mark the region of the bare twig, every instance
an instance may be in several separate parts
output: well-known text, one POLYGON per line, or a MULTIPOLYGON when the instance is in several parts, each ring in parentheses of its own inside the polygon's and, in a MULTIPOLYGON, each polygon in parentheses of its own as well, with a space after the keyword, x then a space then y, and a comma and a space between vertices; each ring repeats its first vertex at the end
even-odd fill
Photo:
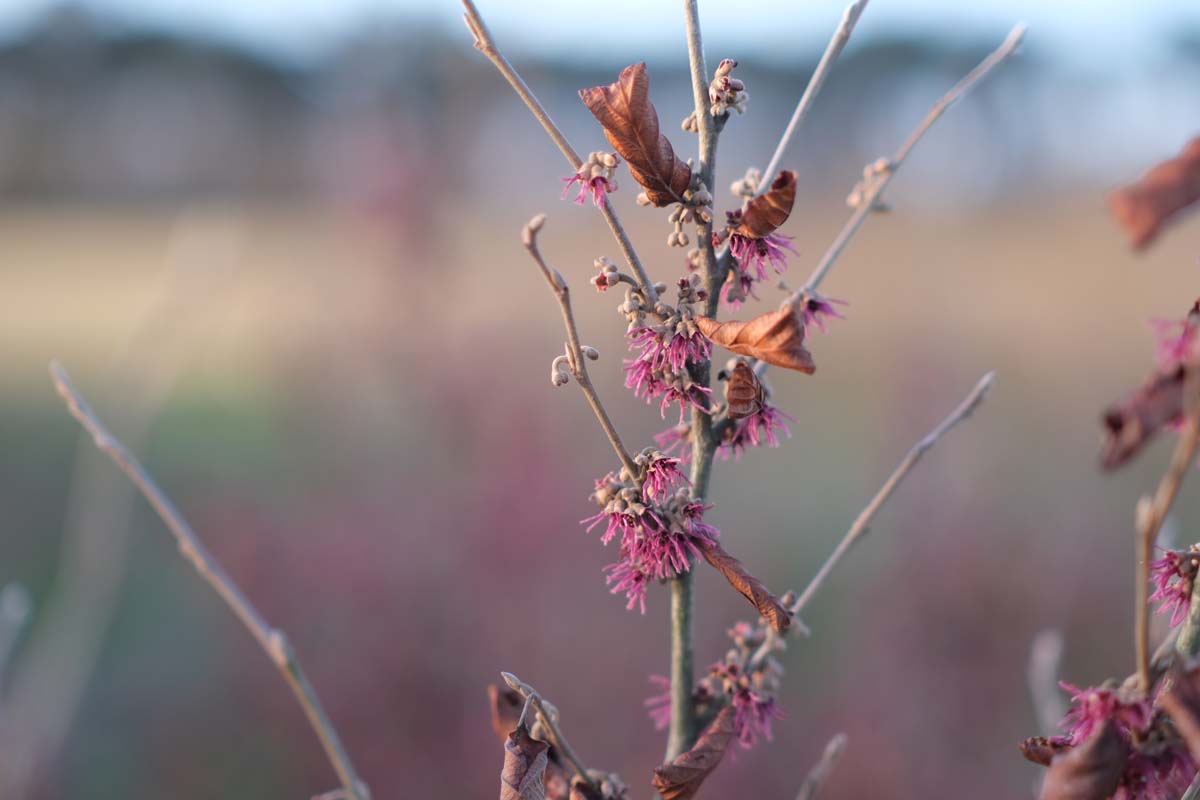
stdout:
POLYGON ((868 533, 870 522, 903 480, 924 455, 937 444, 940 439, 966 418, 981 404, 994 381, 995 372, 988 372, 976 385, 970 393, 954 411, 912 448, 871 501, 858 516, 841 541, 790 609, 793 614, 797 616, 820 588, 830 573, 855 543, 868 533))
POLYGON ((557 713, 548 710, 542 697, 534 688, 511 673, 502 671, 501 675, 506 684, 512 689, 520 693, 535 709, 539 720, 553 741, 551 743, 573 766, 580 777, 591 784, 593 781, 588 772, 566 739, 558 724, 557 713))
MULTIPOLYGON (((583 162, 523 79, 500 50, 472 0, 462 0, 465 11, 464 19, 474 38, 474 47, 489 59, 514 90, 553 141, 573 169, 578 170, 583 162)), ((620 221, 605 194, 600 209, 627 262, 637 275, 652 308, 657 301, 657 292, 620 221)))
POLYGON ((590 380, 580 342, 570 302, 569 288, 563 276, 556 270, 548 266, 541 254, 537 244, 537 235, 545 221, 545 214, 538 214, 523 229, 522 239, 525 247, 539 268, 559 302, 568 338, 568 363, 572 375, 589 403, 619 458, 631 476, 636 478, 640 472, 621 440, 604 406, 600 400, 590 380))
POLYGON ((793 114, 767 166, 763 171, 757 193, 761 194, 768 190, 782 160, 786 148, 813 106, 816 97, 830 73, 834 63, 840 55, 847 43, 859 18, 867 5, 868 0, 857 0, 849 5, 844 13, 838 28, 829 42, 799 101, 793 114))
POLYGON ((1033 638, 1027 670, 1027 682, 1042 734, 1051 736, 1067 711, 1058 683, 1064 646, 1064 639, 1061 630, 1048 629, 1040 632, 1033 638))
POLYGON ((987 76, 1013 53, 1023 38, 1026 28, 1022 23, 1014 27, 1000 47, 988 56, 934 105, 920 124, 892 157, 877 164, 862 190, 855 211, 815 268, 804 286, 791 295, 786 302, 792 305, 798 304, 804 295, 816 290, 844 249, 870 213, 877 207, 880 196, 919 140, 951 105, 987 76))
POLYGON ((314 688, 303 671, 284 633, 268 624, 206 548, 174 504, 131 452, 107 430, 72 385, 66 372, 60 364, 52 362, 50 371, 57 390, 71 414, 93 438, 96 447, 108 456, 135 485, 161 518, 176 541, 181 554, 224 601, 253 636, 280 672, 307 716, 342 784, 343 790, 350 800, 369 800, 369 791, 358 777, 337 733, 320 703, 314 688))
MULTIPOLYGON (((1143 692, 1148 692, 1153 684, 1151 677, 1151 658, 1149 652, 1149 571, 1153 553, 1153 546, 1174 501, 1184 478, 1195 457, 1200 438, 1200 378, 1193 367, 1185 381, 1183 402, 1185 421, 1167 470, 1160 481, 1153 497, 1144 496, 1138 500, 1135 516, 1135 539, 1137 550, 1135 565, 1135 644, 1137 664, 1138 688, 1143 692)), ((1185 631, 1180 634, 1181 646, 1190 646, 1192 631, 1185 631)))
POLYGON ((1185 793, 1182 795, 1180 800, 1196 800, 1200 799, 1200 774, 1197 775, 1185 793))
POLYGON ((822 786, 836 765, 845 748, 848 738, 845 733, 837 733, 827 744, 820 759, 811 769, 800 788, 796 800, 815 800, 822 786))

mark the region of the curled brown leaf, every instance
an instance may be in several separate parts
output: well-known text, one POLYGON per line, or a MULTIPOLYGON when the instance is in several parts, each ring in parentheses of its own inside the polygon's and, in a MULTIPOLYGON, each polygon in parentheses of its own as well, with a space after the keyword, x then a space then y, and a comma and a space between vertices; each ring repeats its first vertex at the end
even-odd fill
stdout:
POLYGON ((1173 369, 1156 371, 1146 382, 1123 401, 1107 410, 1102 417, 1105 434, 1101 455, 1101 467, 1109 471, 1128 462, 1161 428, 1182 417, 1186 371, 1182 365, 1173 369))
POLYGON ((746 322, 738 321, 719 322, 707 317, 699 316, 694 319, 702 334, 711 341, 736 354, 758 359, 772 365, 795 370, 808 374, 815 373, 815 366, 811 354, 803 345, 805 334, 803 325, 793 308, 788 308, 766 313, 746 322))
POLYGON ((735 231, 738 235, 756 239, 768 236, 784 224, 792 211, 796 194, 796 174, 792 171, 786 170, 780 172, 767 192, 751 200, 742 215, 740 224, 735 231))
POLYGON ((1200 136, 1189 142, 1180 155, 1155 166, 1135 182, 1111 193, 1109 197, 1110 211, 1130 236, 1134 249, 1143 249, 1154 240, 1166 222, 1178 213, 1200 200, 1200 136))
POLYGON ((644 62, 625 67, 614 84, 580 90, 579 94, 583 102, 601 124, 609 142, 625 160, 632 175, 643 188, 653 205, 660 207, 683 201, 683 196, 691 184, 691 171, 686 162, 677 157, 669 140, 661 133, 657 113, 649 98, 649 81, 644 62))
POLYGON ((1062 737, 1050 738, 1038 736, 1026 739, 1019 743, 1019 748, 1026 759, 1034 763, 1044 766, 1049 766, 1054 757, 1067 751, 1071 748, 1062 737))
POLYGON ((1121 738, 1111 718, 1103 724, 1089 739, 1067 752, 1054 757, 1046 773, 1041 796, 1041 800, 1106 800, 1117 790, 1129 756, 1128 746, 1121 738))
POLYGON ((532 738, 524 725, 518 725, 508 736, 504 746, 505 754, 501 777, 500 800, 545 800, 544 774, 548 763, 548 744, 532 738))
MULTIPOLYGON (((492 726, 499 740, 503 743, 517 726, 525 701, 520 693, 508 687, 491 684, 488 688, 492 726)), ((563 764, 563 760, 557 749, 551 745, 547 752, 548 759, 544 779, 547 800, 567 800, 569 790, 567 777, 568 773, 563 764)))
POLYGON ((1194 760, 1200 758, 1200 668, 1185 672, 1181 669, 1175 673, 1169 690, 1160 695, 1159 704, 1166 710, 1179 734, 1186 744, 1194 760))
POLYGON ((696 795, 704 781, 719 764, 734 735, 734 710, 730 705, 721 710, 713 721, 703 732, 693 747, 670 762, 655 769, 652 784, 664 800, 688 800, 696 795))
POLYGON ((791 616, 789 612, 759 579, 749 574, 742 563, 723 549, 718 542, 710 540, 696 541, 708 563, 723 574, 729 583, 752 604, 777 632, 785 633, 791 625, 791 616))
POLYGON ((752 369, 744 361, 737 361, 725 385, 725 399, 728 419, 741 419, 754 415, 762 410, 764 402, 764 390, 760 381, 752 369))

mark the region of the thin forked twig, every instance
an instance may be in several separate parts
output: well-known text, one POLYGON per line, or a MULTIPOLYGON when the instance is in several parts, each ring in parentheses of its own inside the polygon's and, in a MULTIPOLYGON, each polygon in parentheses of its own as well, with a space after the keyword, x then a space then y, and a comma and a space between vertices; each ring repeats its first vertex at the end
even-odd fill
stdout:
POLYGON ((981 404, 994 381, 995 372, 988 372, 977 384, 959 406, 932 431, 913 446, 879 491, 858 516, 836 548, 789 610, 797 616, 821 587, 831 572, 854 544, 868 533, 871 521, 908 474, 927 452, 935 446, 943 436, 965 419, 981 404))
MULTIPOLYGON (((472 0, 462 0, 465 11, 464 19, 474 38, 474 47, 487 57, 515 91, 558 148, 572 168, 578 170, 582 164, 582 160, 524 80, 500 50, 472 0)), ((639 279, 652 307, 657 303, 657 292, 608 198, 605 194, 600 209, 626 260, 639 279)))
POLYGON ((1013 28, 1001 45, 961 80, 934 105, 922 121, 893 156, 879 164, 879 168, 872 171, 854 212, 813 271, 805 285, 788 298, 787 303, 796 306, 805 294, 815 291, 826 276, 836 260, 868 216, 877 206, 879 198, 916 144, 948 108, 1011 56, 1023 38, 1026 28, 1022 23, 1013 28))
POLYGON ((537 245, 537 235, 545 221, 545 214, 538 214, 523 229, 522 239, 525 247, 539 268, 559 302, 568 339, 568 363, 573 377, 588 401, 615 451, 632 478, 637 477, 640 471, 622 442, 608 413, 598 396, 588 374, 570 302, 569 287, 561 274, 546 263, 537 245))
POLYGON ((224 601, 253 636, 280 672, 304 711, 338 777, 345 795, 350 800, 369 800, 370 792, 358 776, 340 739, 318 698, 315 689, 303 671, 284 633, 268 624, 206 548, 179 510, 132 453, 110 433, 73 386, 64 368, 57 362, 51 362, 50 371, 57 390, 71 414, 93 438, 94 442, 134 484, 157 513, 175 539, 181 554, 224 601))
POLYGON ((836 765, 846 746, 848 739, 845 733, 837 733, 827 744, 820 759, 811 769, 800 788, 796 800, 815 800, 822 786, 836 765))
MULTIPOLYGON (((591 784, 592 778, 564 736, 553 713, 546 709, 544 700, 534 688, 511 673, 502 671, 501 675, 506 684, 512 689, 520 693, 526 699, 527 704, 532 703, 539 720, 553 741, 551 742, 556 748, 573 766, 580 777, 591 784)), ((524 710, 521 717, 525 716, 524 710)))
MULTIPOLYGON (((801 611, 821 587, 832 571, 855 543, 869 532, 869 524, 906 476, 928 451, 934 447, 948 432, 971 415, 984 400, 994 381, 995 372, 988 372, 976 385, 958 407, 933 430, 913 446, 871 501, 860 513, 845 535, 789 610, 794 618, 792 629, 807 635, 808 630, 799 617, 801 611)), ((769 626, 764 640, 749 660, 747 669, 752 670, 761 665, 779 643, 779 635, 769 626)))
POLYGON ((1135 643, 1137 663, 1138 687, 1142 692, 1148 692, 1151 686, 1151 659, 1149 649, 1149 570, 1155 541, 1196 453, 1200 438, 1200 378, 1192 374, 1185 383, 1184 391, 1187 416, 1184 429, 1180 435, 1167 470, 1161 479, 1153 498, 1144 495, 1138 502, 1135 518, 1137 557, 1135 567, 1135 643))
POLYGON ((868 0, 856 0, 847 7, 837 29, 828 44, 799 101, 793 114, 767 166, 763 171, 757 193, 761 194, 768 190, 772 180, 781 163, 786 148, 812 108, 816 97, 832 70, 833 65, 845 47, 862 13, 867 5, 868 0))

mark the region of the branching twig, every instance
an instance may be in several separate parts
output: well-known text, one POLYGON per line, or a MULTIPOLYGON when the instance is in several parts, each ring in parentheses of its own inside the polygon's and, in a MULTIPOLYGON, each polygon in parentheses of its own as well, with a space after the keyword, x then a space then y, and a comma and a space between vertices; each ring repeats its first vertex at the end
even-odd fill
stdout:
POLYGON ((940 439, 966 418, 981 404, 994 381, 995 372, 989 372, 976 385, 971 392, 956 409, 933 430, 913 447, 874 497, 858 516, 841 541, 790 609, 797 617, 834 568, 857 541, 868 533, 870 522, 903 480, 924 455, 937 444, 940 439))
MULTIPOLYGON (((573 169, 578 170, 583 162, 523 79, 500 50, 472 0, 462 0, 465 11, 464 18, 468 28, 474 37, 474 46, 489 59, 514 90, 550 137, 573 169)), ((600 209, 615 238, 627 262, 637 275, 652 307, 657 303, 657 292, 620 221, 605 194, 600 209)))
POLYGON ((630 476, 636 478, 640 471, 624 446, 606 410, 593 387, 588 374, 570 302, 569 287, 561 274, 546 264, 537 245, 537 235, 545 221, 545 214, 538 214, 523 229, 522 239, 525 247, 539 268, 559 302, 568 338, 568 351, 571 374, 584 394, 622 463, 629 472, 630 476))
POLYGON ((796 800, 815 800, 820 789, 832 771, 845 748, 848 737, 843 733, 837 733, 827 744, 820 759, 811 769, 800 788, 796 800))
POLYGON ((161 518, 176 541, 181 554, 224 601, 254 637, 281 673, 306 714, 342 784, 344 792, 350 800, 369 800, 369 791, 358 777, 338 736, 283 632, 270 626, 208 551, 180 512, 132 453, 106 429, 71 384, 67 374, 60 364, 53 362, 49 368, 56 387, 72 415, 93 438, 97 448, 108 456, 139 490, 161 518))
POLYGON ((763 171, 758 188, 757 193, 762 194, 770 188, 771 182, 782 160, 786 148, 813 106, 814 101, 831 71, 833 65, 846 45, 858 20, 869 0, 855 0, 847 8, 836 31, 830 41, 809 81, 783 134, 767 166, 763 171))
POLYGON ((805 294, 816 290, 844 249, 867 217, 877 206, 881 194, 919 140, 951 105, 986 77, 1015 51, 1026 30, 1025 25, 1016 25, 1000 47, 988 56, 934 105, 920 124, 891 158, 883 161, 864 186, 855 211, 813 271, 805 285, 790 296, 787 302, 796 306, 805 294))
POLYGON ((520 693, 536 710, 538 718, 549 736, 553 739, 551 743, 573 766, 579 776, 589 783, 592 783, 592 778, 562 733, 555 715, 546 709, 545 702, 539 693, 530 685, 522 681, 512 673, 502 672, 501 675, 506 684, 512 689, 520 693))
MULTIPOLYGON (((1184 406, 1187 416, 1184 428, 1179 437, 1168 467, 1159 484, 1153 497, 1144 496, 1139 500, 1135 516, 1137 555, 1135 566, 1136 583, 1135 604, 1135 641, 1139 690, 1147 693, 1152 685, 1149 646, 1149 569, 1155 541, 1178 492, 1184 478, 1195 457, 1200 438, 1200 398, 1196 397, 1200 389, 1200 377, 1190 375, 1184 385, 1184 406)), ((1181 632, 1181 642, 1185 639, 1181 632)))
POLYGON ((1060 666, 1064 648, 1064 638, 1060 630, 1048 629, 1040 632, 1033 638, 1027 669, 1028 686, 1041 731, 1045 736, 1053 735, 1067 710, 1058 685, 1060 666))

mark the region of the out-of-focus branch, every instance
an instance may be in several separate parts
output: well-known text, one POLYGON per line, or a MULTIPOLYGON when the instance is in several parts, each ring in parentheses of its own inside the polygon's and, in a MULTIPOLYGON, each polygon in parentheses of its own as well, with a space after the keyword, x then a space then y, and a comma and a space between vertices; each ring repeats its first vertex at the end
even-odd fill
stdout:
MULTIPOLYGON (((913 446, 870 502, 860 513, 837 546, 789 609, 793 616, 793 627, 802 632, 808 633, 798 616, 854 544, 868 533, 871 521, 921 458, 957 425, 969 417, 984 400, 994 381, 995 372, 988 372, 975 386, 965 399, 935 428, 913 446)), ((779 636, 769 627, 765 640, 751 658, 748 669, 758 668, 777 645, 779 636)))
POLYGON ((1066 712, 1066 707, 1058 685, 1061 661, 1064 649, 1064 640, 1061 630, 1047 629, 1038 633, 1032 641, 1027 671, 1027 682, 1035 712, 1043 735, 1053 735, 1066 712))
MULTIPOLYGON (((472 0, 462 0, 465 11, 464 19, 474 38, 474 47, 489 59, 514 90, 553 141, 573 169, 578 170, 583 162, 524 80, 500 50, 472 0)), ((627 262, 637 275, 652 308, 657 301, 657 292, 605 193, 600 210, 612 232, 627 262)))
POLYGON ((824 750, 821 758, 811 769, 800 788, 796 800, 815 800, 822 786, 829 776, 843 752, 849 738, 843 733, 838 733, 829 741, 824 750))
POLYGON ((256 640, 280 672, 307 716, 342 784, 343 790, 350 800, 369 800, 369 792, 356 773, 336 731, 320 703, 314 688, 303 671, 284 633, 268 624, 206 548, 174 504, 130 451, 109 432, 74 388, 61 365, 54 361, 49 368, 56 388, 72 415, 92 437, 97 448, 108 456, 133 483, 161 518, 174 538, 183 557, 226 603, 256 640))
POLYGON ((32 601, 28 591, 23 585, 12 581, 0 589, 0 687, 3 687, 6 668, 15 650, 17 643, 31 615, 32 601))
POLYGON ((845 47, 862 13, 866 7, 869 0, 857 0, 848 6, 837 29, 828 44, 799 101, 793 114, 779 141, 771 158, 760 179, 757 193, 762 194, 769 189, 773 178, 780 165, 786 148, 812 108, 815 99, 832 70, 833 65, 845 47))
POLYGON ((868 175, 864 177, 865 185, 861 185, 856 207, 852 215, 813 271, 806 283, 788 298, 787 303, 797 305, 805 294, 816 290, 826 276, 836 260, 871 212, 876 209, 882 193, 917 143, 947 109, 1013 54, 1025 34, 1026 27, 1021 24, 1014 27, 1003 43, 939 100, 934 105, 920 124, 890 159, 882 159, 868 169, 868 175))
POLYGON ((569 288, 563 276, 546 263, 538 248, 537 235, 545 221, 545 214, 538 214, 523 229, 522 239, 526 249, 540 270, 559 302, 568 338, 568 365, 573 377, 588 401, 619 458, 632 477, 637 477, 640 471, 623 444, 608 413, 591 383, 570 302, 569 288))

